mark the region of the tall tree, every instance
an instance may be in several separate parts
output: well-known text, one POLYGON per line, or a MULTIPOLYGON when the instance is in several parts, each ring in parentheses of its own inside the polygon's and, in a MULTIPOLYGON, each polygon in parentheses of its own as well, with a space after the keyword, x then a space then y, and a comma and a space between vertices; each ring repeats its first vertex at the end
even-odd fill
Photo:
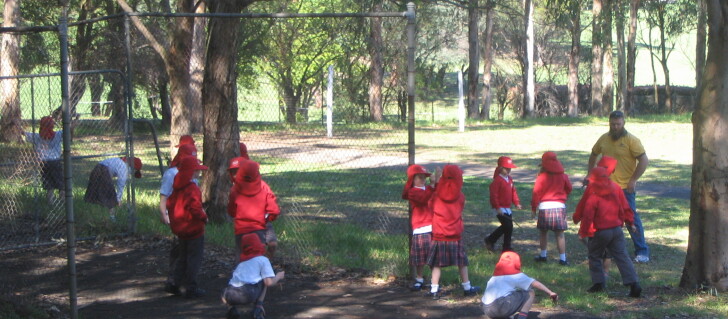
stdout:
POLYGON ((593 0, 592 9, 592 51, 591 74, 591 98, 590 109, 591 113, 599 115, 603 109, 602 106, 603 90, 602 83, 603 70, 602 66, 603 60, 602 40, 603 42, 602 29, 602 0, 593 0))
POLYGON ((480 112, 480 119, 490 119, 490 110, 493 92, 491 82, 492 77, 491 73, 493 64, 494 52, 493 40, 494 30, 495 10, 496 2, 492 0, 486 0, 485 9, 485 31, 483 32, 482 39, 481 53, 483 64, 483 86, 482 90, 483 100, 480 112))
MULTIPOLYGON (((383 110, 382 91, 384 82, 383 51, 382 26, 382 19, 378 17, 369 18, 370 22, 370 41, 368 45, 371 60, 370 65, 369 100, 369 105, 370 119, 374 121, 383 121, 383 110)), ((376 1, 372 7, 372 12, 378 12, 382 10, 382 5, 380 1, 376 1)))
POLYGON ((624 108, 625 112, 631 112, 633 107, 633 95, 635 79, 635 67, 637 50, 636 49, 636 33, 637 27, 638 11, 640 0, 630 0, 629 19, 629 29, 627 39, 627 58, 626 63, 627 67, 626 92, 627 94, 625 98, 624 108))
MULTIPOLYGON (((21 120, 21 115, 19 93, 20 87, 18 79, 5 79, 0 81, 0 103, 2 103, 0 112, 0 142, 5 142, 22 141, 22 134, 23 130, 21 120)), ((13 33, 3 33, 1 37, 0 52, 0 76, 17 76, 18 72, 20 56, 19 39, 20 35, 13 33)), ((19 25, 21 17, 20 6, 20 0, 5 0, 2 27, 14 27, 19 25)))
POLYGON ((534 44, 535 40, 534 33, 534 5, 532 0, 524 0, 524 23, 525 29, 524 40, 524 59, 523 63, 524 67, 523 82, 523 87, 524 91, 523 98, 523 118, 532 117, 535 115, 535 86, 534 53, 534 44))
POLYGON ((579 94, 578 90, 579 80, 579 70, 581 46, 581 35, 582 31, 581 20, 581 10, 583 6, 583 0, 547 0, 547 14, 550 20, 556 25, 567 29, 570 35, 571 41, 568 66, 567 83, 569 101, 567 114, 570 118, 578 116, 579 109, 579 94))
POLYGON ((627 78, 624 31, 625 17, 622 2, 623 4, 624 0, 615 0, 614 3, 615 4, 614 9, 616 20, 617 49, 618 63, 617 99, 617 109, 624 110, 625 106, 625 99, 627 95, 627 78))
POLYGON ((600 114, 607 114, 612 111, 614 104, 614 79, 613 60, 612 29, 613 3, 617 0, 602 0, 603 2, 602 20, 603 24, 602 30, 603 62, 602 60, 603 76, 602 81, 603 93, 602 104, 603 110, 600 114))
POLYGON ((726 225, 726 212, 728 208, 728 177, 725 173, 728 169, 728 140, 724 137, 728 132, 728 86, 724 85, 728 82, 728 0, 706 0, 708 11, 708 52, 696 108, 693 114, 693 162, 691 190, 691 206, 688 245, 680 286, 691 289, 706 284, 728 292, 728 229, 726 225))
POLYGON ((470 0, 467 5, 468 17, 468 78, 467 101, 467 114, 468 118, 476 119, 480 117, 478 102, 478 95, 479 60, 479 28, 478 26, 480 18, 479 0, 470 0))

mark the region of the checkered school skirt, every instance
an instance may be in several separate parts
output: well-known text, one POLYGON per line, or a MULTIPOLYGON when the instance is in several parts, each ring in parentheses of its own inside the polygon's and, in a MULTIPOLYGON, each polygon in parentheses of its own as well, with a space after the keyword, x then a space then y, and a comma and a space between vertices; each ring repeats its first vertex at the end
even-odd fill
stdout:
POLYGON ((116 207, 118 204, 117 195, 114 182, 107 167, 98 163, 90 174, 86 191, 84 197, 84 201, 90 203, 100 205, 109 209, 116 207))
POLYGON ((548 230, 561 231, 567 229, 566 208, 552 208, 550 209, 539 209, 538 214, 537 228, 541 230, 548 230))
POLYGON ((427 260, 429 253, 431 245, 432 237, 432 233, 423 233, 421 234, 416 234, 412 236, 410 250, 409 261, 412 266, 422 266, 427 264, 427 260))
POLYGON ((431 267, 444 267, 453 265, 458 266, 468 266, 468 259, 465 253, 465 250, 461 240, 457 241, 432 241, 427 260, 427 264, 431 267))

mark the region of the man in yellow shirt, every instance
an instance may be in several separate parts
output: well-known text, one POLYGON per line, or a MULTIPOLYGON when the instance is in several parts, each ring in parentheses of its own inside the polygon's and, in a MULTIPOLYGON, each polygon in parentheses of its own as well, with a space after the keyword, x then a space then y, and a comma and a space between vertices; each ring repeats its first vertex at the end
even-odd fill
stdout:
POLYGON ((609 116, 609 132, 602 135, 594 145, 588 163, 589 171, 593 168, 597 162, 599 155, 607 155, 617 159, 617 166, 610 178, 620 185, 634 214, 634 223, 636 231, 628 228, 635 248, 635 263, 647 263, 650 259, 650 251, 644 236, 644 229, 636 208, 636 195, 635 188, 637 180, 643 175, 649 163, 645 150, 639 139, 625 130, 624 126, 625 122, 624 113, 620 111, 614 111, 609 116))

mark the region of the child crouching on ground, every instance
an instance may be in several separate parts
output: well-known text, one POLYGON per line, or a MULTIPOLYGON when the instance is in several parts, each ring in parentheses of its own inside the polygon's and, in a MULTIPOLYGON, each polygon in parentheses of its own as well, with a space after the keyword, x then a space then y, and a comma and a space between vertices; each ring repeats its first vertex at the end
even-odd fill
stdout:
POLYGON ((232 277, 227 288, 223 291, 222 300, 230 307, 227 313, 227 319, 234 319, 241 318, 236 306, 238 306, 256 303, 251 315, 255 319, 261 319, 265 317, 265 312, 263 304, 267 290, 266 288, 274 285, 284 278, 284 271, 274 273, 272 266, 268 258, 264 256, 266 250, 265 246, 260 240, 259 236, 254 233, 243 235, 241 244, 242 250, 240 257, 241 261, 233 272, 232 277))
POLYGON ((535 299, 535 291, 531 288, 535 288, 543 291, 549 295, 553 302, 557 302, 558 298, 557 294, 547 288, 545 285, 521 272, 521 265, 520 256, 516 253, 511 251, 507 251, 502 253, 498 262, 495 267, 493 275, 486 285, 486 289, 482 298, 482 307, 485 315, 491 318, 507 318, 516 313, 518 314, 514 318, 520 319, 527 318, 531 307, 535 299))

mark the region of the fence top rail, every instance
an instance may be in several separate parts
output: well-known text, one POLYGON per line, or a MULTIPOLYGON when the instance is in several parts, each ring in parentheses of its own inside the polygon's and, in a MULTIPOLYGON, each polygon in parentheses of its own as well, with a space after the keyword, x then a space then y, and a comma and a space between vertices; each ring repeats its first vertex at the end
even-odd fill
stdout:
MULTIPOLYGON (((29 78, 50 77, 54 77, 61 76, 61 73, 42 73, 40 74, 26 74, 11 76, 0 76, 0 80, 13 79, 29 78)), ((103 69, 99 70, 74 71, 67 72, 70 75, 80 75, 93 74, 110 73, 114 73, 119 74, 122 78, 125 77, 125 74, 119 70, 109 69, 103 69)))

